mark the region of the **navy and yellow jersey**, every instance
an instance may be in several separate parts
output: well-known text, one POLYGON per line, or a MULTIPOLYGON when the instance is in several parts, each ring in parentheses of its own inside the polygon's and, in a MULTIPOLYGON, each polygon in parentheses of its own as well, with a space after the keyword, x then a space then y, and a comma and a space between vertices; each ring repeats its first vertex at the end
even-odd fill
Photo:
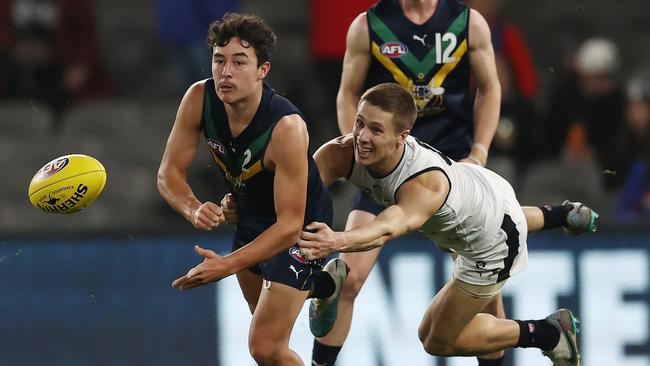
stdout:
POLYGON ((466 157, 470 152, 473 139, 473 98, 469 92, 470 76, 470 68, 468 56, 468 42, 469 8, 455 0, 440 0, 432 17, 422 25, 413 24, 404 14, 397 0, 381 0, 367 11, 371 52, 371 62, 366 79, 366 88, 385 82, 397 82, 411 92, 415 99, 418 109, 418 118, 411 132, 414 136, 428 143, 452 158, 457 160, 466 157))
MULTIPOLYGON (((266 169, 263 164, 264 154, 269 143, 276 123, 285 116, 295 114, 302 115, 298 109, 287 99, 279 95, 268 85, 264 83, 260 105, 252 120, 239 136, 233 138, 223 102, 217 96, 213 79, 207 79, 205 83, 204 101, 201 128, 210 152, 236 202, 240 221, 237 226, 235 242, 248 243, 277 221, 274 203, 274 172, 266 169)), ((305 216, 305 224, 315 221, 331 221, 332 209, 332 201, 328 191, 322 182, 316 165, 312 157, 308 156, 309 161, 307 198, 305 216)))

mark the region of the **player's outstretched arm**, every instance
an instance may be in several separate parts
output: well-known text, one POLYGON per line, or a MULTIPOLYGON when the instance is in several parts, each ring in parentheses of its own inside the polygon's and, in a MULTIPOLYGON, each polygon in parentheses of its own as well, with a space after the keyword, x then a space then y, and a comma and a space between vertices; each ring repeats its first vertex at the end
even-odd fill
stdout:
POLYGON ((449 184, 445 175, 438 171, 430 171, 404 183, 397 193, 397 204, 390 206, 383 211, 371 222, 345 232, 334 232, 328 226, 321 223, 312 223, 306 227, 308 231, 303 231, 298 244, 303 248, 302 252, 310 259, 323 257, 333 252, 351 252, 366 251, 382 246, 388 241, 404 234, 419 229, 443 205, 449 191, 449 184))
POLYGON ((216 281, 230 275, 227 261, 223 257, 218 255, 213 251, 202 248, 196 244, 194 247, 196 254, 204 258, 203 262, 189 270, 187 274, 173 281, 172 287, 182 290, 186 290, 216 281))
POLYGON ((367 18, 366 13, 362 13, 352 22, 348 30, 346 41, 346 49, 343 64, 343 68, 339 90, 337 96, 337 116, 339 129, 342 134, 346 134, 352 131, 358 103, 362 93, 367 72, 369 68, 371 59, 367 18))
POLYGON ((483 17, 476 10, 471 10, 469 22, 469 60, 472 74, 477 83, 477 91, 474 108, 474 145, 466 161, 485 165, 489 148, 498 124, 501 99, 501 88, 497 74, 494 51, 492 46, 489 26, 483 17))
POLYGON ((195 227, 202 230, 211 230, 224 221, 223 215, 220 207, 214 203, 210 202, 201 203, 196 197, 186 180, 186 172, 195 154, 200 136, 200 124, 203 100, 204 82, 197 82, 189 88, 180 104, 172 130, 168 139, 161 163, 158 171, 157 182, 159 191, 169 204, 195 227))

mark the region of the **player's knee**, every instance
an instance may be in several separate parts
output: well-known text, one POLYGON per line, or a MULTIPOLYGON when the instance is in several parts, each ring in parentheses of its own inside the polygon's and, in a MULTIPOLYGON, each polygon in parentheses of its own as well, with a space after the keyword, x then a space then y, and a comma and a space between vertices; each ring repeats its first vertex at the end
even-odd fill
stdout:
POLYGON ((283 349, 277 345, 276 345, 271 342, 258 341, 250 339, 249 343, 249 347, 250 353, 253 358, 257 364, 262 365, 275 365, 280 363, 283 349))
POLYGON ((454 350, 453 344, 450 344, 444 340, 440 339, 426 337, 422 342, 423 347, 426 352, 431 355, 436 356, 452 356, 456 355, 455 348, 454 350))
POLYGON ((425 351, 429 354, 436 356, 451 356, 455 354, 454 346, 454 342, 447 339, 439 334, 435 333, 430 326, 426 325, 420 324, 418 331, 418 336, 422 344, 425 351))
POLYGON ((365 281, 366 277, 361 275, 352 269, 348 274, 343 287, 341 291, 340 300, 348 302, 354 302, 360 291, 365 281))

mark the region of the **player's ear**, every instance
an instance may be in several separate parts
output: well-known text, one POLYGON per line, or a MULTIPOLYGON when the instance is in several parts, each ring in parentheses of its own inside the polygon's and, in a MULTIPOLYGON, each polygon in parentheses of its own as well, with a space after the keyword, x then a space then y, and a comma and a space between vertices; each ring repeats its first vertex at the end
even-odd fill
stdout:
POLYGON ((264 79, 270 70, 271 66, 270 62, 266 61, 268 62, 264 62, 259 68, 258 78, 260 79, 264 79))
POLYGON ((400 142, 402 142, 403 143, 410 134, 410 129, 406 129, 400 133, 400 142))

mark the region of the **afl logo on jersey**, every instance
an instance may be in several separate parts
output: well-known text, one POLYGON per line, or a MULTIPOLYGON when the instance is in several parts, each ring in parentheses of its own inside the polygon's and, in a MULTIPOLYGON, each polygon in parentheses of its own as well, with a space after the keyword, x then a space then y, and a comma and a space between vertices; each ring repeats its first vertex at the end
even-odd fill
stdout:
POLYGON ((219 155, 224 155, 226 154, 226 150, 223 144, 216 140, 212 139, 207 139, 207 143, 213 152, 217 153, 219 155))
POLYGON ((391 42, 389 43, 385 43, 380 46, 380 50, 381 54, 389 58, 398 58, 407 53, 409 49, 404 44, 397 42, 391 42))
POLYGON ((294 246, 289 249, 289 253, 293 259, 297 260, 299 262, 303 263, 307 263, 307 261, 301 254, 299 248, 294 246))

